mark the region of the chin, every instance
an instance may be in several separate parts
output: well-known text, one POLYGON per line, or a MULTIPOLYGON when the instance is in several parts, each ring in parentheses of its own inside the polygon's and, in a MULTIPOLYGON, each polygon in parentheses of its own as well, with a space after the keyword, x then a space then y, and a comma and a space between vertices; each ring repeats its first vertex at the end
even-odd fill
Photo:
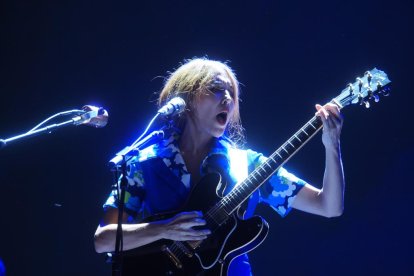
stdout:
POLYGON ((212 136, 216 138, 219 138, 223 136, 225 132, 225 129, 216 129, 218 130, 214 130, 212 133, 212 136))

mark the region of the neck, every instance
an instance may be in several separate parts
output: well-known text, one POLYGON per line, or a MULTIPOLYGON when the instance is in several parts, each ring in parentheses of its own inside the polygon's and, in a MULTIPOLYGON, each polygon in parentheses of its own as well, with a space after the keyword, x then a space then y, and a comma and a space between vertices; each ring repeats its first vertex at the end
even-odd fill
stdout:
POLYGON ((205 153, 210 149, 213 138, 212 136, 205 133, 195 128, 190 124, 187 123, 186 127, 184 129, 180 139, 179 145, 181 152, 186 152, 184 153, 195 155, 205 153))

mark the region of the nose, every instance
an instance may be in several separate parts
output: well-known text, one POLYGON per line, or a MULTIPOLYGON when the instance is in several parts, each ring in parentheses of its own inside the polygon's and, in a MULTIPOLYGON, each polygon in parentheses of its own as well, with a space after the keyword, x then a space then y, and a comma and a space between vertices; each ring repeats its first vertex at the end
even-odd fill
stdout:
POLYGON ((221 104, 230 104, 232 102, 232 98, 229 91, 227 90, 225 90, 222 97, 223 97, 222 102, 221 100, 221 104))

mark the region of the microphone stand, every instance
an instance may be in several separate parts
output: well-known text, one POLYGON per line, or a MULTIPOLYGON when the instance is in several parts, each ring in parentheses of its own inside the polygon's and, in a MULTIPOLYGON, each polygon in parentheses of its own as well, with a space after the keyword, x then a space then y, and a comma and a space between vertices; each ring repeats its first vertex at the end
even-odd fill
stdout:
POLYGON ((118 192, 118 215, 116 236, 115 247, 115 251, 112 256, 112 276, 122 276, 123 242, 122 221, 125 203, 124 204, 125 196, 125 192, 127 185, 126 171, 127 165, 127 158, 138 154, 140 150, 149 146, 157 143, 164 139, 165 134, 164 129, 171 129, 171 123, 168 123, 167 126, 162 127, 159 131, 154 131, 140 140, 132 146, 127 147, 122 150, 116 154, 114 158, 110 160, 109 164, 113 172, 118 172, 120 167, 120 169, 122 176, 117 188, 118 192))
MULTIPOLYGON (((69 125, 78 125, 84 123, 86 117, 89 119, 90 116, 82 117, 83 115, 81 116, 77 116, 67 121, 61 123, 53 124, 46 126, 42 128, 31 131, 26 132, 26 133, 5 139, 0 139, 0 148, 2 148, 8 145, 8 143, 18 140, 35 136, 45 133, 50 133, 55 130, 61 128, 65 127, 69 125)), ((85 114, 89 114, 86 111, 85 114)))

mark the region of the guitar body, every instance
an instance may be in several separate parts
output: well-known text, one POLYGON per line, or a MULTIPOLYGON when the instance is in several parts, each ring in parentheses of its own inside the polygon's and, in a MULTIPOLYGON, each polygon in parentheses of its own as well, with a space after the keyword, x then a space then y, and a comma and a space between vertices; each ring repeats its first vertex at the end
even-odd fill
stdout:
MULTIPOLYGON (((266 238, 269 228, 267 222, 259 216, 255 216, 249 219, 244 220, 234 213, 233 213, 218 226, 206 224, 212 230, 212 234, 194 248, 194 242, 178 242, 180 247, 184 246, 185 250, 177 250, 175 246, 170 246, 175 242, 167 240, 163 240, 132 250, 124 252, 123 265, 123 275, 227 275, 228 269, 231 262, 234 258, 247 252, 258 246, 266 238)), ((191 211, 198 210, 205 211, 218 202, 221 198, 217 196, 216 186, 220 186, 220 175, 216 174, 210 174, 203 178, 193 189, 188 201, 182 211, 191 211)), ((146 221, 154 221, 168 218, 173 216, 178 213, 173 213, 169 214, 163 214, 150 217, 146 221)))

